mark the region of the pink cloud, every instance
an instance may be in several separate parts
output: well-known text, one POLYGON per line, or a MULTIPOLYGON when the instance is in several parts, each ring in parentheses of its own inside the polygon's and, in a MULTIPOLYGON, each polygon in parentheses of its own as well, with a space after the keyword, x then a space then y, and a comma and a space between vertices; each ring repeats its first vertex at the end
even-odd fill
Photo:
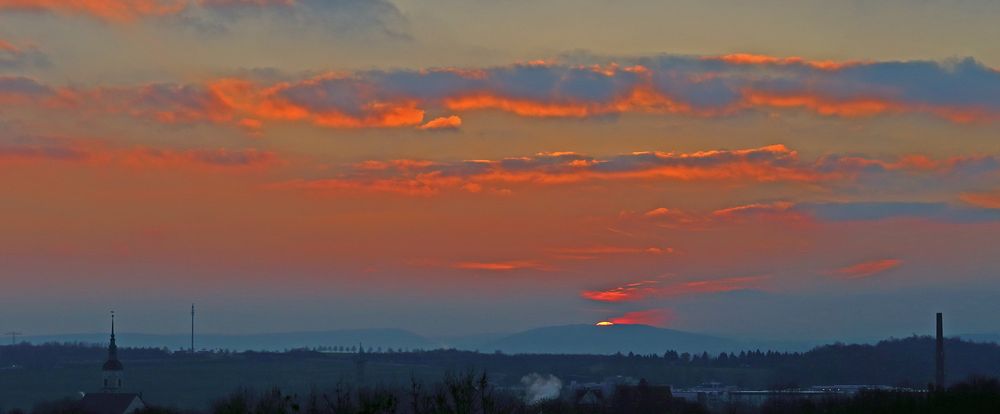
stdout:
POLYGON ((539 262, 530 260, 514 260, 512 261, 489 261, 485 262, 475 261, 470 261, 456 262, 450 266, 456 269, 471 270, 500 271, 507 271, 531 269, 536 270, 542 270, 548 267, 539 262))
POLYGON ((629 312, 622 315, 609 318, 606 320, 615 324, 634 324, 647 325, 659 327, 668 327, 676 318, 674 312, 669 309, 661 308, 663 309, 653 309, 629 312))
POLYGON ((885 272, 903 265, 903 261, 898 259, 882 259, 863 262, 840 268, 829 271, 828 274, 843 279, 861 279, 871 277, 885 272))
POLYGON ((619 302, 636 301, 651 298, 659 298, 714 293, 742 290, 760 287, 770 276, 752 276, 750 277, 738 277, 690 281, 666 284, 656 280, 650 280, 631 283, 608 289, 582 292, 581 296, 586 299, 602 302, 619 302))

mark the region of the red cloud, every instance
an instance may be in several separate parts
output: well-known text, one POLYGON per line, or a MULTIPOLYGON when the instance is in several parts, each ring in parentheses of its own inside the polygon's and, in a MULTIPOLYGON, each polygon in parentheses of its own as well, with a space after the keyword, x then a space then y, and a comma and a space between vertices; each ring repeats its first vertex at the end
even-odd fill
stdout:
POLYGON ((642 299, 652 295, 658 292, 659 281, 649 280, 631 283, 622 286, 600 291, 585 291, 581 293, 581 296, 587 299, 604 302, 615 302, 632 301, 642 299))
POLYGON ((143 17, 175 14, 186 8, 189 4, 189 0, 0 0, 0 10, 42 11, 59 13, 88 15, 105 20, 119 22, 129 22, 143 17))
POLYGON ((12 53, 16 53, 20 52, 20 49, 8 42, 1 39, 0 40, 0 51, 8 52, 12 53))
POLYGON ((296 4, 297 0, 199 0, 199 4, 210 7, 241 6, 270 6, 274 5, 281 6, 291 6, 296 4))
POLYGON ((37 142, 8 146, 0 146, 0 163, 53 162, 71 162, 118 166, 132 168, 196 169, 243 170, 268 168, 280 162, 277 156, 271 152, 252 149, 237 150, 217 149, 180 150, 158 149, 140 147, 128 149, 108 147, 102 143, 61 139, 50 139, 37 142))
POLYGON ((516 260, 514 261, 484 262, 471 261, 454 263, 451 267, 458 269, 471 270, 504 271, 520 270, 529 269, 542 270, 548 267, 536 261, 526 260, 516 260))
POLYGON ((807 222, 811 220, 811 216, 805 213, 794 210, 796 204, 786 201, 780 201, 771 203, 757 203, 737 206, 716 210, 711 213, 709 221, 718 221, 737 222, 751 219, 777 221, 781 221, 787 223, 796 223, 807 222))
POLYGON ((853 66, 859 65, 864 63, 854 61, 842 62, 826 60, 820 61, 807 60, 799 57, 777 57, 765 55, 739 53, 713 57, 707 57, 702 59, 722 61, 729 64, 740 65, 767 65, 790 66, 798 65, 823 70, 837 70, 853 66))
POLYGON ((699 111, 686 104, 646 87, 637 87, 630 92, 614 100, 605 102, 581 101, 544 101, 504 96, 497 93, 477 93, 448 98, 444 102, 446 108, 456 111, 465 111, 491 109, 507 112, 526 117, 555 118, 583 118, 611 114, 634 112, 669 114, 714 115, 729 112, 729 110, 713 111, 699 111))
POLYGON ((195 5, 207 7, 264 6, 294 6, 297 1, 293 0, 0 0, 0 10, 31 11, 81 15, 85 15, 112 22, 125 23, 148 17, 168 16, 177 14, 195 5))
POLYGON ((858 279, 870 277, 884 272, 902 265, 903 261, 898 259, 882 259, 859 263, 830 271, 828 273, 836 277, 847 279, 858 279))
POLYGON ((1000 209, 1000 192, 988 192, 984 193, 963 193, 960 197, 963 202, 979 207, 991 209, 1000 209))
MULTIPOLYGON (((582 118, 630 113, 669 114, 697 117, 721 116, 749 110, 802 109, 822 116, 857 117, 890 114, 927 114, 957 122, 995 121, 1000 118, 1000 101, 982 92, 1000 86, 998 73, 971 59, 950 65, 933 62, 835 62, 738 54, 705 58, 672 56, 668 59, 649 59, 645 66, 538 64, 520 64, 482 68, 329 73, 318 76, 275 82, 259 82, 248 79, 227 78, 182 85, 158 84, 116 88, 74 89, 41 85, 58 93, 65 106, 133 115, 168 123, 185 122, 211 122, 241 125, 252 119, 256 128, 267 122, 297 122, 332 128, 458 128, 462 113, 425 121, 425 113, 446 110, 454 111, 497 110, 525 117, 556 118, 582 118), (922 73, 883 83, 884 71, 908 69, 922 73)), ((150 0, 131 2, 108 2, 0 0, 0 8, 58 8, 70 10, 99 10, 110 18, 128 19, 141 14, 169 13, 185 3, 163 3, 150 0)), ((219 0, 204 5, 292 5, 283 1, 246 0, 219 0)))
POLYGON ((738 277, 718 279, 690 281, 664 285, 657 281, 644 281, 632 283, 610 289, 597 291, 585 291, 581 293, 582 297, 591 300, 603 302, 620 302, 641 300, 655 297, 659 298, 734 291, 757 287, 770 276, 753 276, 751 277, 738 277))
POLYGON ((636 217, 654 223, 658 226, 671 228, 680 227, 704 227, 724 223, 738 223, 758 221, 779 222, 789 224, 810 223, 814 218, 806 212, 798 211, 795 204, 787 201, 779 201, 770 203, 756 203, 729 207, 708 212, 692 212, 662 207, 645 212, 638 216, 627 214, 621 216, 626 219, 636 217))
POLYGON ((254 149, 236 150, 217 149, 213 150, 189 150, 183 151, 163 150, 143 148, 120 152, 115 156, 123 165, 141 168, 173 168, 177 167, 188 168, 231 169, 258 169, 267 168, 279 162, 278 158, 273 152, 259 151, 254 149))
POLYGON ((808 182, 821 179, 823 174, 798 163, 796 152, 778 145, 752 149, 686 153, 642 152, 627 154, 607 159, 596 159, 573 153, 543 153, 534 156, 496 160, 473 160, 451 163, 437 163, 415 160, 402 160, 389 164, 371 162, 366 164, 384 166, 380 169, 357 168, 352 172, 336 178, 291 181, 275 185, 276 188, 293 188, 317 191, 362 191, 424 196, 433 195, 445 190, 459 190, 477 192, 486 189, 501 191, 520 185, 565 185, 599 181, 681 181, 704 180, 765 182, 774 181, 808 182))
POLYGON ((419 129, 424 130, 456 129, 462 125, 462 119, 457 116, 454 115, 446 117, 439 117, 427 122, 419 127, 419 129))
POLYGON ((667 247, 632 247, 610 246, 592 246, 588 247, 562 248, 550 249, 558 258, 583 260, 592 259, 599 256, 631 254, 636 254, 659 255, 673 253, 673 248, 667 247))
MULTIPOLYGON (((454 162, 435 162, 424 160, 367 161, 331 178, 296 180, 275 184, 273 188, 299 189, 324 192, 380 192, 414 196, 430 196, 446 191, 460 191, 510 194, 513 187, 565 185, 610 181, 652 182, 659 181, 716 181, 745 183, 760 182, 827 183, 852 181, 863 174, 895 171, 926 174, 947 174, 976 164, 989 169, 996 161, 991 157, 973 157, 933 160, 926 157, 910 155, 893 160, 885 160, 855 157, 825 156, 811 163, 799 160, 797 152, 782 145, 773 145, 754 149, 701 151, 689 153, 657 152, 637 152, 606 158, 596 158, 572 152, 541 153, 531 156, 490 160, 470 160, 454 162)), ((704 224, 724 220, 739 220, 750 217, 768 217, 800 222, 809 218, 786 201, 767 204, 755 204, 719 210, 709 215, 697 215, 676 210, 658 209, 645 213, 644 217, 667 224, 704 224)))
POLYGON ((661 327, 667 327, 675 320, 675 316, 671 309, 651 309, 639 311, 629 312, 617 317, 608 318, 607 321, 617 324, 637 324, 661 327))
POLYGON ((337 128, 406 127, 419 126, 423 121, 425 111, 418 107, 418 101, 413 99, 383 99, 367 93, 370 88, 363 85, 355 85, 356 79, 330 74, 295 83, 284 83, 268 87, 262 87, 250 81, 238 79, 225 79, 213 82, 208 87, 212 94, 225 104, 229 111, 260 120, 283 121, 306 121, 318 126, 337 128), (337 98, 322 89, 324 84, 338 82, 350 90, 355 102, 353 106, 329 105, 323 102, 337 98), (288 96, 306 95, 297 100, 288 96))

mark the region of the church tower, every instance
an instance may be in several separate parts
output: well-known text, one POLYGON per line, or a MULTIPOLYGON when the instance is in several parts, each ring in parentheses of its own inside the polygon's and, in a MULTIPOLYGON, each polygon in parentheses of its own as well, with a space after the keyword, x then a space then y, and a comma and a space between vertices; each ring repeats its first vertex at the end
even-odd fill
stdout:
POLYGON ((102 369, 103 377, 103 384, 102 391, 110 393, 118 392, 121 388, 123 384, 123 364, 119 361, 115 336, 114 319, 114 313, 112 310, 111 315, 111 330, 110 343, 108 347, 108 359, 103 365, 102 369))

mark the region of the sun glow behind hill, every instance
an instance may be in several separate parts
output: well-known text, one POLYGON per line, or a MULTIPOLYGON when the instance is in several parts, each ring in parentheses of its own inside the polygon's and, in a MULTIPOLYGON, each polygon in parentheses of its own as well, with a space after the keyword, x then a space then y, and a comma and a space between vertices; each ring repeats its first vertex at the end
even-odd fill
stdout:
POLYGON ((614 322, 606 321, 600 321, 595 324, 595 326, 602 326, 600 327, 607 326, 612 326, 616 324, 614 322))

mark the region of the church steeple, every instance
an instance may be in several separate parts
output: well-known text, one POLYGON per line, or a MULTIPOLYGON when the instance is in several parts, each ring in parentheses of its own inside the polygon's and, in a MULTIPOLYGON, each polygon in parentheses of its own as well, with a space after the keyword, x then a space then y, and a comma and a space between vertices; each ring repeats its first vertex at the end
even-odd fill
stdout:
POLYGON ((113 359, 117 361, 117 348, 115 336, 114 311, 111 311, 111 331, 109 349, 108 347, 109 353, 109 360, 113 359))
POLYGON ((114 311, 111 311, 111 329, 110 342, 108 348, 108 360, 103 364, 102 369, 104 379, 102 390, 106 392, 117 392, 122 386, 122 376, 123 366, 118 358, 118 349, 116 343, 114 320, 115 316, 114 311))

